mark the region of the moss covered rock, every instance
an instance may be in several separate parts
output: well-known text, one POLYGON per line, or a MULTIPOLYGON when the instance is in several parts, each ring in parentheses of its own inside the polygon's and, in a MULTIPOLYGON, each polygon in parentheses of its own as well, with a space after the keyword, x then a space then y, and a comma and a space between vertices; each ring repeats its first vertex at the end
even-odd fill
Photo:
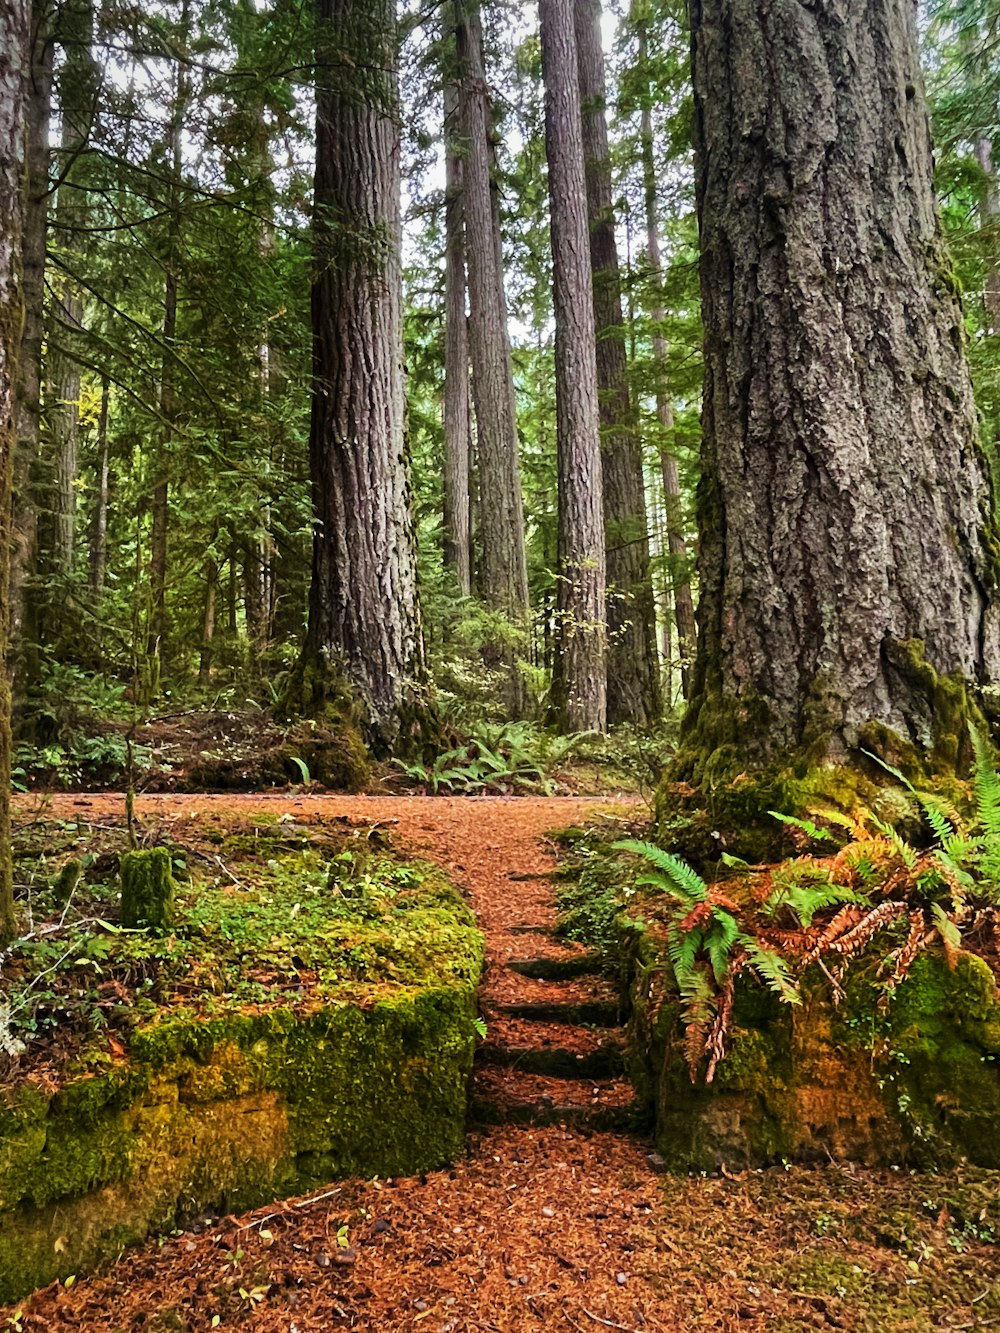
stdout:
POLYGON ((710 1088, 690 1081, 677 1006, 662 983, 663 957, 653 937, 638 937, 640 960, 632 990, 630 1059, 633 1078, 655 1117, 657 1148, 673 1170, 714 1170, 722 1166, 757 1166, 783 1160, 856 1160, 872 1166, 906 1161, 929 1166, 965 1158, 979 1166, 1000 1167, 1000 999, 992 972, 980 958, 962 952, 951 969, 942 955, 926 953, 919 959, 886 1012, 879 1012, 871 971, 859 966, 849 978, 847 999, 835 1009, 820 984, 807 988, 803 1006, 790 1008, 752 982, 738 983, 728 1051, 710 1088))
POLYGON ((204 1210, 240 1210, 344 1175, 395 1176, 421 1172, 452 1162, 463 1146, 467 1091, 475 1043, 476 994, 482 963, 482 937, 455 891, 440 881, 427 890, 428 903, 412 909, 423 950, 420 982, 375 985, 340 1003, 313 1001, 297 1010, 279 1006, 200 1019, 169 1014, 133 1030, 123 1057, 68 1080, 57 1092, 28 1082, 0 1093, 0 1302, 13 1301, 38 1286, 114 1259, 124 1246, 204 1210))

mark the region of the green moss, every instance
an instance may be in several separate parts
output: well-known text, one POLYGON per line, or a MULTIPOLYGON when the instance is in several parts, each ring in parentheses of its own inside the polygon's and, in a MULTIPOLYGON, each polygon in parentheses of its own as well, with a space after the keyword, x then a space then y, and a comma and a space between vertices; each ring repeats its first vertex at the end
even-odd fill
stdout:
POLYGON ((300 723, 289 733, 285 743, 269 752, 265 764, 265 777, 273 781, 300 783, 307 780, 334 790, 361 791, 370 776, 368 754, 358 728, 353 724, 325 715, 322 719, 300 723))
POLYGON ((894 1106, 917 1155, 924 1159, 949 1160, 959 1153, 977 1165, 1000 1167, 1000 999, 993 974, 984 961, 968 953, 960 953, 952 970, 941 955, 925 954, 915 963, 887 1017, 878 1054, 887 1099, 894 1106))
MULTIPOLYGON (((307 920, 301 944, 338 958, 344 941, 369 948, 374 980, 344 984, 340 999, 324 1001, 318 993, 294 1009, 286 1005, 227 1010, 209 1018, 175 1009, 128 1035, 125 1059, 68 1081, 55 1095, 28 1086, 8 1090, 0 1105, 0 1301, 17 1299, 29 1289, 112 1258, 122 1246, 204 1209, 242 1209, 344 1174, 388 1176, 421 1172, 451 1161, 462 1149, 467 1090, 475 1043, 476 992, 483 959, 483 940, 468 909, 439 873, 404 865, 380 879, 381 862, 371 862, 374 875, 350 881, 355 897, 324 874, 313 886, 300 872, 296 897, 307 920), (323 904, 327 917, 308 918, 306 902, 323 904)), ((243 941, 228 915, 226 928, 245 958, 272 942, 272 919, 265 915, 263 930, 243 941)), ((233 910, 256 901, 253 891, 216 890, 233 910)), ((270 881, 259 897, 262 908, 285 903, 270 881)), ((280 942, 280 957, 301 947, 290 940, 280 942)), ((191 890, 203 906, 208 890, 191 890)))
POLYGON ((303 781, 303 776, 296 759, 306 764, 310 779, 332 788, 353 791, 361 790, 367 781, 369 772, 368 751, 362 734, 364 720, 359 702, 342 667, 307 647, 288 678, 284 694, 275 711, 277 717, 297 722, 286 743, 273 751, 267 760, 268 776, 275 781, 303 781))
POLYGON ((773 738, 778 730, 767 702, 752 695, 735 700, 704 688, 694 696, 682 726, 681 743, 657 796, 657 819, 660 839, 699 864, 713 859, 713 845, 753 861, 772 859, 783 852, 780 837, 766 817, 768 808, 802 816, 817 798, 827 799, 844 811, 874 802, 887 776, 863 751, 903 770, 912 780, 926 786, 933 778, 946 785, 971 766, 971 728, 987 731, 986 721, 970 686, 962 677, 941 675, 926 659, 923 642, 912 640, 885 640, 882 651, 894 696, 901 700, 915 735, 905 737, 875 718, 854 729, 844 727, 842 702, 834 683, 820 672, 803 707, 799 740, 784 753, 776 755, 773 738))
POLYGON ((726 852, 756 865, 780 859, 792 851, 787 828, 774 818, 772 811, 802 817, 829 807, 850 815, 865 807, 877 811, 884 800, 882 789, 861 771, 845 765, 827 764, 810 766, 802 759, 796 766, 768 768, 758 772, 738 774, 729 780, 696 788, 673 781, 670 772, 658 790, 655 809, 657 841, 702 868, 726 852))
POLYGON ((710 1170, 723 1163, 760 1165, 780 1159, 844 1158, 884 1164, 904 1160, 933 1166, 964 1158, 982 1167, 1000 1167, 1000 999, 991 969, 976 956, 960 953, 952 970, 941 955, 926 953, 918 959, 887 1011, 879 1009, 874 963, 853 966, 846 979, 847 998, 835 1009, 819 984, 806 979, 802 1007, 782 1007, 768 991, 747 981, 739 981, 727 1053, 710 1088, 690 1083, 675 1004, 658 1006, 669 1018, 667 1030, 643 1011, 659 1001, 647 980, 657 961, 649 944, 645 970, 636 974, 628 1067, 641 1093, 656 1100, 658 1149, 672 1168, 710 1170))
POLYGON ((175 887, 170 852, 164 847, 127 852, 121 859, 121 924, 128 929, 166 930, 173 924, 175 887))

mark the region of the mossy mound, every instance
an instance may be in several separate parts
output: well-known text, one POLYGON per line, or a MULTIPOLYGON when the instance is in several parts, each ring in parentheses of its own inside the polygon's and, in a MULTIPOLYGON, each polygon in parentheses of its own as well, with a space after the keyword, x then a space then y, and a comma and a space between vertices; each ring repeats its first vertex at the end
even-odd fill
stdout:
MULTIPOLYGON (((16 1300, 31 1289, 113 1258, 123 1246, 202 1211, 240 1209, 348 1174, 391 1176, 421 1172, 452 1161, 462 1148, 483 943, 470 912, 439 871, 398 862, 360 846, 325 856, 316 849, 276 858, 276 839, 262 838, 259 862, 243 861, 240 883, 177 884, 174 930, 162 938, 143 933, 117 937, 114 950, 101 955, 108 977, 126 979, 141 967, 159 978, 119 1019, 112 1038, 92 1037, 56 1086, 51 1076, 28 1074, 0 1089, 0 1301, 16 1300)), ((78 988, 70 976, 67 1005, 78 988)))
POLYGON ((705 1170, 793 1161, 857 1160, 868 1165, 944 1165, 963 1159, 984 1167, 1000 1168, 1000 997, 993 974, 980 957, 960 952, 952 969, 942 953, 928 953, 919 958, 885 1013, 879 1013, 872 967, 859 965, 849 974, 846 999, 835 1008, 817 978, 800 1007, 786 1006, 755 982, 738 981, 727 1054, 709 1087, 691 1082, 677 1003, 662 986, 662 952, 653 935, 629 936, 636 958, 630 1037, 630 1074, 655 1117, 657 1148, 673 1170, 705 1170))
POLYGON ((303 722, 294 727, 283 744, 270 751, 264 759, 262 777, 273 782, 313 782, 333 790, 356 792, 363 789, 369 777, 369 758, 358 727, 342 721, 334 722, 328 720, 303 722))

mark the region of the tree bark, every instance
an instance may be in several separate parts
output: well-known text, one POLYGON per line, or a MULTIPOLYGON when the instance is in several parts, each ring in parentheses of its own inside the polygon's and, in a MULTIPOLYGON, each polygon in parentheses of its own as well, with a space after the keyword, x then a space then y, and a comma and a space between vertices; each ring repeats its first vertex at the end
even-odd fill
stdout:
POLYGON ((107 531, 109 500, 109 451, 108 428, 109 404, 109 381, 105 376, 102 380, 101 404, 98 426, 96 481, 97 485, 97 495, 91 530, 90 567, 90 582, 92 591, 100 597, 104 589, 107 560, 107 531))
POLYGON ((458 91, 453 82, 446 84, 444 104, 446 153, 445 268, 445 375, 443 417, 444 439, 444 565, 454 571, 462 598, 471 594, 470 467, 470 405, 469 360, 466 306, 466 272, 463 182, 464 160, 460 136, 458 91))
POLYGON ((601 0, 576 0, 575 21, 595 314, 597 373, 602 435, 603 493, 607 571, 607 614, 608 626, 607 703, 609 723, 634 722, 645 726, 660 717, 661 705, 644 476, 638 420, 630 401, 607 126, 603 48, 601 38, 601 0))
POLYGON ((399 732, 401 711, 420 669, 421 645, 417 604, 413 537, 405 457, 401 313, 400 190, 396 14, 391 0, 319 0, 320 32, 318 64, 314 239, 316 267, 312 297, 314 379, 310 439, 310 459, 316 520, 305 666, 326 665, 346 674, 359 701, 369 739, 382 749, 392 745, 399 732))
MULTIPOLYGON (((652 312, 653 331, 652 344, 653 359, 656 370, 656 412, 661 432, 659 459, 664 492, 664 508, 670 580, 680 662, 681 689, 684 699, 689 698, 691 673, 697 638, 696 622, 690 577, 687 545, 684 535, 682 497, 677 459, 669 444, 674 428, 674 416, 668 380, 669 347, 663 330, 666 314, 662 297, 663 271, 660 248, 651 105, 652 89, 647 85, 644 91, 640 130, 648 258, 652 279, 657 296, 652 312)), ((644 25, 639 24, 639 58, 642 65, 646 63, 646 39, 644 25)))
POLYGON ((686 729, 689 777, 763 767, 796 753, 836 761, 899 741, 936 763, 954 765, 967 720, 960 691, 942 676, 984 684, 1000 666, 990 490, 964 354, 961 313, 936 226, 929 127, 918 62, 915 11, 909 0, 863 0, 810 7, 759 0, 694 0, 692 6, 696 163, 706 364, 704 399, 698 656, 686 729))
POLYGON ((35 635, 28 628, 28 583, 36 563, 38 534, 38 499, 35 486, 41 433, 42 369, 45 258, 49 197, 49 128, 52 95, 53 47, 50 10, 44 0, 31 7, 31 63, 26 102, 25 147, 27 162, 23 242, 23 327, 17 371, 16 412, 16 437, 10 582, 10 643, 16 694, 23 695, 26 679, 35 673, 24 657, 28 642, 34 643, 35 635))
POLYGON ((27 0, 0 0, 0 664, 0 814, 0 942, 7 943, 14 937, 16 927, 13 898, 10 809, 11 739, 11 694, 7 668, 10 622, 9 583, 11 504, 16 426, 15 393, 23 311, 22 272, 22 243, 24 216, 22 190, 25 165, 26 97, 31 57, 29 50, 29 17, 27 0))
POLYGON ((606 681, 605 552, 594 310, 576 46, 572 0, 541 0, 539 7, 543 72, 546 90, 545 118, 553 261, 557 442, 559 486, 558 642, 554 698, 567 730, 605 730, 607 718, 606 681))
MULTIPOLYGON (((73 276, 57 268, 51 279, 54 344, 48 356, 46 382, 55 479, 53 491, 52 570, 64 580, 73 574, 76 554, 77 481, 79 473, 80 364, 73 354, 84 320, 83 296, 73 276)), ((57 37, 64 54, 58 80, 59 108, 61 128, 58 162, 60 183, 56 194, 55 211, 60 249, 73 260, 80 248, 80 229, 88 218, 87 196, 78 187, 78 159, 89 135, 97 95, 98 71, 92 53, 94 18, 93 0, 70 0, 60 8, 57 37)))
POLYGON ((484 601, 522 623, 528 610, 528 587, 514 389, 498 225, 491 195, 488 92, 483 63, 479 4, 458 0, 455 5, 460 97, 467 155, 462 169, 469 299, 469 336, 477 433, 477 453, 480 491, 479 532, 481 548, 480 580, 484 601))

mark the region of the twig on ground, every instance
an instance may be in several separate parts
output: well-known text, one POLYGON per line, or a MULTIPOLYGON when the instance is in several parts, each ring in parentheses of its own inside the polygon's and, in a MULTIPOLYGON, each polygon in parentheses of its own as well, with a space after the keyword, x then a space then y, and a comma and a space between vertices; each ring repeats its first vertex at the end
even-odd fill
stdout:
MULTIPOLYGON (((337 1187, 318 1194, 293 1202, 288 1206, 292 1209, 302 1210, 332 1197, 342 1192, 342 1187, 337 1187)), ((287 1215, 288 1208, 272 1212, 262 1217, 255 1217, 249 1222, 237 1228, 237 1232, 262 1226, 268 1221, 287 1215)))
POLYGON ((604 1318, 596 1314, 585 1307, 582 1307, 584 1314, 594 1321, 604 1326, 612 1329, 619 1330, 623 1333, 642 1333, 641 1330, 604 1318))

